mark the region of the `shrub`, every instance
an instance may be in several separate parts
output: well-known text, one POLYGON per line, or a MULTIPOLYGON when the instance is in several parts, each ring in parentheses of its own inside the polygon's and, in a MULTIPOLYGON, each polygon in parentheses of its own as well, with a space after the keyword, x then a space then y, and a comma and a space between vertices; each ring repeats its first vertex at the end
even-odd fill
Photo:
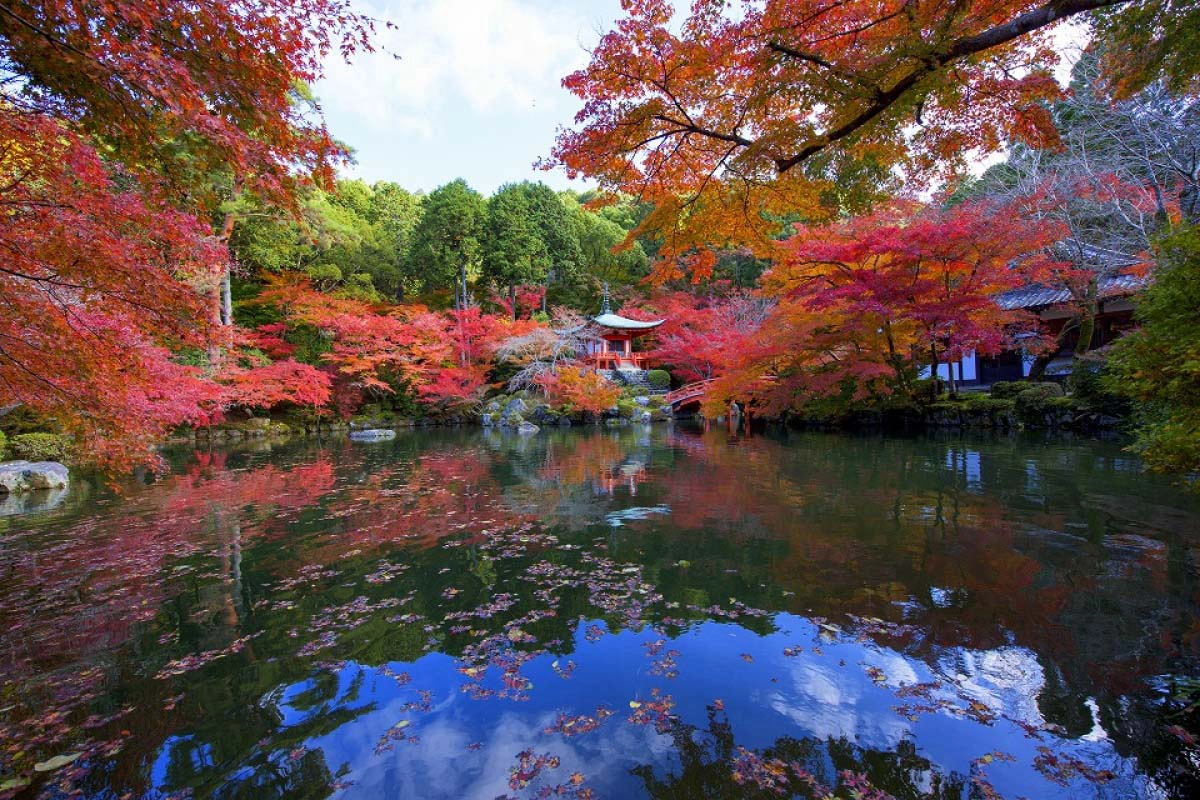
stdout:
POLYGON ((1030 384, 1022 381, 998 381, 992 385, 990 392, 993 397, 1004 399, 1012 399, 1024 389, 1029 388, 1030 384))
POLYGON ((536 383, 543 391, 551 403, 566 405, 575 410, 598 413, 614 406, 620 397, 621 391, 619 387, 600 374, 580 367, 569 366, 560 368, 556 373, 544 373, 536 379, 536 383))
POLYGON ((980 394, 972 394, 964 401, 964 409, 968 411, 977 412, 995 413, 1011 411, 1015 406, 1015 401, 1009 398, 992 396, 980 394))
POLYGON ((1016 395, 1014 403, 1015 412, 1022 421, 1029 422, 1037 422, 1042 420, 1047 412, 1071 409, 1075 407, 1075 402, 1070 398, 1063 396, 1063 389, 1055 383, 1037 383, 1030 386, 1016 395))
POLYGON ((29 433, 16 436, 11 440, 11 448, 14 455, 18 458, 30 461, 56 461, 65 462, 69 460, 71 452, 71 443, 69 438, 63 435, 48 433, 29 433))
POLYGON ((1085 362, 1077 362, 1067 384, 1072 396, 1078 404, 1090 410, 1117 417, 1127 417, 1130 412, 1128 401, 1112 392, 1109 387, 1111 382, 1107 375, 1107 365, 1103 362, 1085 362))
POLYGON ((0 431, 0 460, 3 460, 5 457, 7 442, 5 433, 2 431, 0 431))
POLYGON ((1184 472, 1200 471, 1200 227, 1180 227, 1158 242, 1155 279, 1139 300, 1134 316, 1141 327, 1113 344, 1105 381, 1109 389, 1125 397, 1134 404, 1137 427, 1137 448, 1154 470, 1184 472))
POLYGON ((647 379, 650 386, 655 389, 666 389, 670 387, 671 381, 671 375, 665 370, 657 369, 653 369, 648 372, 647 379))

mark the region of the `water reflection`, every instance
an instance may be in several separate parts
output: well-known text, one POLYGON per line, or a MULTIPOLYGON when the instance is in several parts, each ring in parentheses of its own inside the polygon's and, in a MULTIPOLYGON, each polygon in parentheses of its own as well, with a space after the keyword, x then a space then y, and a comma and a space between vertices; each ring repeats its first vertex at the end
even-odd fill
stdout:
POLYGON ((857 438, 815 435, 739 438, 725 432, 641 427, 506 436, 497 432, 407 432, 383 444, 315 443, 173 456, 174 473, 150 486, 132 483, 119 495, 86 481, 45 509, 0 518, 0 796, 380 797, 768 797, 883 792, 899 797, 1191 796, 1195 790, 1195 714, 1173 714, 1164 697, 1178 675, 1198 675, 1196 500, 1138 472, 1116 446, 999 440, 857 438))

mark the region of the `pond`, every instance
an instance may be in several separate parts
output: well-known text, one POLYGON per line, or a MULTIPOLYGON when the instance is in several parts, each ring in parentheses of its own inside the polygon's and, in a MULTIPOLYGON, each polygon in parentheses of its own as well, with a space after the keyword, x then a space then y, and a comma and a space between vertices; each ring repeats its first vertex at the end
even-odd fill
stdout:
POLYGON ((387 442, 309 441, 170 454, 170 474, 113 488, 84 477, 42 511, 0 517, 0 797, 595 798, 852 797, 1199 797, 1196 698, 1200 696, 1200 502, 1147 474, 1118 444, 1003 438, 887 438, 788 433, 748 436, 668 425, 544 432, 526 437, 476 430, 408 431, 387 442))

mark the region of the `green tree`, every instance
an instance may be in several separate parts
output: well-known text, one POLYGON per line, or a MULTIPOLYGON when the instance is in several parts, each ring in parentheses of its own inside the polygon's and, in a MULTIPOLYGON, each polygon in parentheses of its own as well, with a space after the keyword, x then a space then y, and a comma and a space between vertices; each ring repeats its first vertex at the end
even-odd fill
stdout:
POLYGON ((418 281, 424 291, 449 288, 455 288, 457 304, 466 304, 468 278, 480 269, 482 254, 482 240, 487 210, 484 198, 460 178, 433 190, 423 202, 423 211, 412 232, 408 272, 418 281))
POLYGON ((1117 341, 1112 348, 1106 380, 1109 389, 1137 402, 1137 447, 1155 470, 1186 473, 1200 471, 1200 229, 1184 226, 1167 235, 1159 244, 1155 281, 1143 294, 1135 312, 1140 328, 1117 341))
POLYGON ((584 263, 579 240, 580 231, 562 197, 544 184, 527 182, 519 185, 527 198, 532 218, 543 244, 549 263, 548 269, 543 279, 548 291, 551 282, 568 287, 574 285, 581 276, 584 263))
POLYGON ((230 237, 230 248, 244 276, 254 279, 266 274, 294 271, 303 273, 325 292, 337 290, 367 299, 377 299, 376 278, 388 287, 395 274, 394 256, 378 229, 363 213, 371 204, 371 189, 357 180, 340 183, 336 194, 311 188, 299 198, 299 216, 266 206, 247 194, 238 199, 237 219, 230 237))
POLYGON ((600 281, 615 284, 634 284, 648 274, 649 260, 640 242, 636 241, 626 248, 620 248, 630 230, 603 213, 594 213, 577 206, 572 210, 579 230, 579 241, 585 272, 600 281))
POLYGON ((529 191, 524 184, 505 184, 488 202, 487 235, 484 251, 484 277, 502 290, 507 289, 516 316, 516 287, 521 284, 545 282, 551 265, 551 258, 541 229, 537 222, 529 191))
POLYGON ((372 185, 371 201, 366 211, 366 218, 376 229, 376 234, 379 245, 388 256, 389 274, 375 276, 375 284, 382 292, 402 300, 405 293, 416 288, 418 276, 411 272, 412 261, 410 254, 414 233, 423 213, 423 195, 409 192, 395 182, 379 181, 372 185))

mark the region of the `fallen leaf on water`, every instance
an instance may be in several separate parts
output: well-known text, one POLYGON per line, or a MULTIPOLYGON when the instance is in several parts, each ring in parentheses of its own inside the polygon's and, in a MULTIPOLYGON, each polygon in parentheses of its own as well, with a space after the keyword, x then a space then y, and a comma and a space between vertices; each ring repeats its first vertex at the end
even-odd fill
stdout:
POLYGON ((81 752, 67 754, 63 754, 35 764, 33 768, 37 772, 48 772, 56 770, 73 762, 81 756, 81 752))

